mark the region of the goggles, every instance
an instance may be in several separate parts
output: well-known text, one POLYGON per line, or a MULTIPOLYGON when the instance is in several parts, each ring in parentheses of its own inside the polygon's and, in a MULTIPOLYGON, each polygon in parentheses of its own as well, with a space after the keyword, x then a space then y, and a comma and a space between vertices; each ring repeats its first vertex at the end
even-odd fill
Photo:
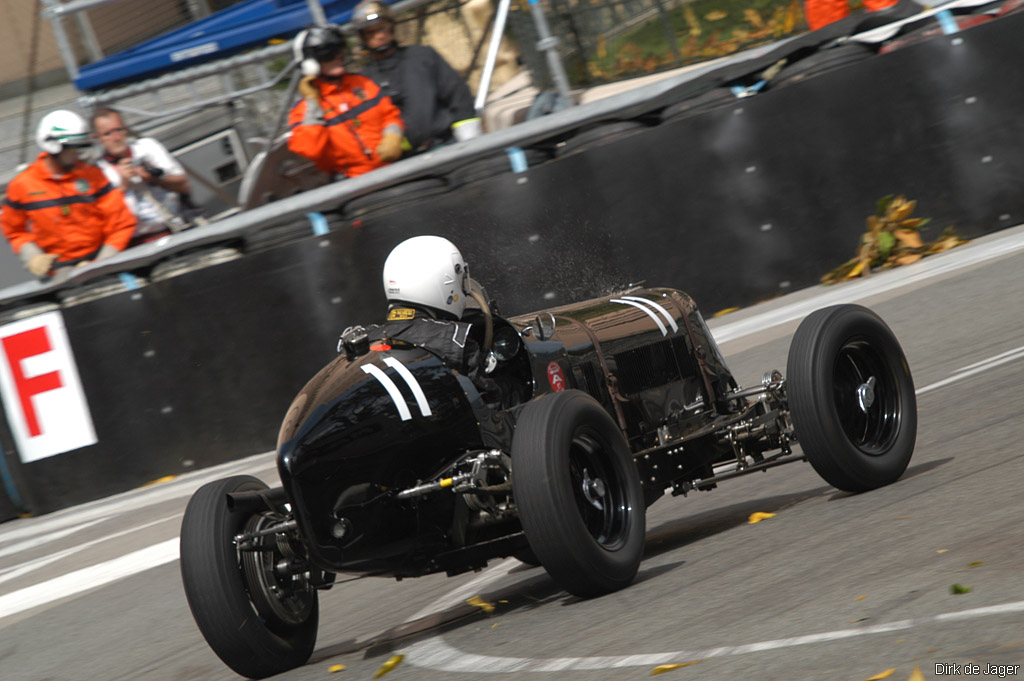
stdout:
POLYGON ((343 57, 345 51, 343 46, 335 44, 315 46, 311 50, 313 58, 320 62, 326 62, 331 61, 339 56, 343 57))

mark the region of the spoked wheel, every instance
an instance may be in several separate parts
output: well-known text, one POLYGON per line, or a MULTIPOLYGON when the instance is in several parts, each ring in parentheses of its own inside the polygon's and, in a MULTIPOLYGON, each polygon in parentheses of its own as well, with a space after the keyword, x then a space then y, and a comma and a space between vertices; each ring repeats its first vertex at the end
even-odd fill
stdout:
POLYGON ((862 492, 892 483, 902 475, 910 460, 916 439, 917 423, 916 400, 913 382, 905 356, 896 338, 886 324, 870 310, 856 305, 840 305, 815 311, 802 322, 793 339, 788 356, 787 392, 796 436, 809 462, 827 482, 844 491, 862 492))
POLYGON ((642 557, 645 529, 645 506, 639 475, 620 429, 595 399, 580 391, 570 390, 547 395, 527 405, 520 414, 512 447, 514 495, 526 537, 535 556, 556 581, 569 592, 580 597, 593 597, 623 588, 632 582, 642 557))
POLYGON ((230 510, 226 498, 228 493, 268 489, 265 484, 252 476, 237 476, 208 483, 196 491, 187 507, 182 524, 180 559, 183 583, 190 608, 201 632, 215 653, 234 671, 249 678, 264 678, 302 665, 308 660, 315 646, 318 623, 318 597, 305 574, 280 569, 296 557, 296 548, 289 536, 276 533, 258 537, 244 550, 236 545, 235 535, 262 530, 279 521, 281 516, 267 512, 255 514, 230 510))

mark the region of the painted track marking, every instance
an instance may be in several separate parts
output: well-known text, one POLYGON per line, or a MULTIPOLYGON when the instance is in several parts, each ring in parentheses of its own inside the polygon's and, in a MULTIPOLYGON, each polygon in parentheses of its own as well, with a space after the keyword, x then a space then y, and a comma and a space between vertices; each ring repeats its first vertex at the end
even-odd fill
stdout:
POLYGON ((417 667, 449 672, 497 673, 580 671, 600 669, 656 665, 675 662, 725 657, 849 639, 863 636, 907 630, 933 624, 1024 612, 1024 600, 998 605, 897 621, 877 625, 764 641, 742 645, 635 655, 539 659, 514 657, 500 657, 465 653, 449 646, 438 636, 404 648, 405 661, 417 667))

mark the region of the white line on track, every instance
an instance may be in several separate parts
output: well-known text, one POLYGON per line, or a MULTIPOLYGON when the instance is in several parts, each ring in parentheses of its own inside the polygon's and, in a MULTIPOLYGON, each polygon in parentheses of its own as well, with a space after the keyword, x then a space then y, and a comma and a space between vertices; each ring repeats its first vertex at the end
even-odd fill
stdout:
POLYGON ((179 538, 174 538, 118 558, 75 571, 47 581, 0 596, 0 619, 108 584, 131 576, 143 571, 177 560, 179 549, 179 538))
POLYGON ((882 624, 758 642, 743 645, 636 655, 538 659, 521 657, 499 657, 465 653, 451 647, 438 637, 416 643, 403 650, 406 662, 418 667, 449 672, 495 673, 576 671, 666 664, 754 653, 905 630, 933 624, 1024 612, 1024 600, 998 605, 891 622, 882 624))
POLYGON ((952 376, 916 390, 916 394, 920 395, 983 372, 1013 361, 1024 359, 1024 346, 1014 350, 1008 351, 987 359, 957 370, 952 376))
MULTIPOLYGON (((182 517, 180 513, 172 516, 153 521, 82 543, 69 547, 57 552, 48 554, 44 556, 0 571, 0 584, 11 580, 73 555, 93 546, 182 517)), ((88 584, 83 584, 82 591, 93 587, 88 584)))

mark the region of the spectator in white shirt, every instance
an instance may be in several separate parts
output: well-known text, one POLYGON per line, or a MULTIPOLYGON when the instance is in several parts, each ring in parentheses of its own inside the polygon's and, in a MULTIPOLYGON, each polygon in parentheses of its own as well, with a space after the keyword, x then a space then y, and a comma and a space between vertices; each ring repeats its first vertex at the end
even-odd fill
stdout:
POLYGON ((188 196, 190 183, 184 169, 159 141, 150 137, 137 137, 125 126, 121 113, 106 107, 96 110, 92 117, 93 132, 102 145, 103 153, 97 164, 114 186, 123 190, 128 208, 137 216, 138 224, 129 246, 154 240, 190 226, 182 213, 184 207, 189 205, 188 196))

